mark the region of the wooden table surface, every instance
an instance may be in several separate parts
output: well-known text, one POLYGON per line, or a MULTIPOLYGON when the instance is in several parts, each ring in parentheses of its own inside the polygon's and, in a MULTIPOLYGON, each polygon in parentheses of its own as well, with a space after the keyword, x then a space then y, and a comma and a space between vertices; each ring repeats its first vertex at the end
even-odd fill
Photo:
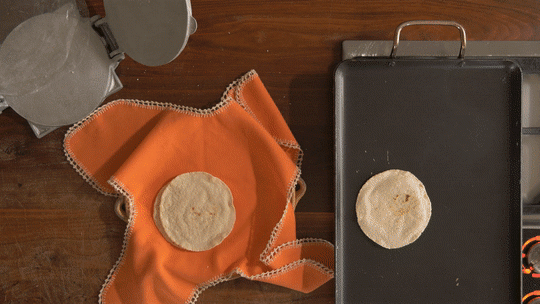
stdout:
MULTIPOLYGON (((253 68, 257 71, 304 151, 302 170, 308 189, 297 209, 298 237, 315 237, 334 241, 333 89, 333 72, 341 57, 341 41, 346 40, 390 40, 397 25, 404 21, 424 19, 455 20, 466 28, 469 40, 540 40, 540 2, 536 0, 511 1, 499 0, 450 1, 334 0, 256 0, 228 1, 192 0, 193 14, 198 23, 198 31, 191 36, 185 49, 172 63, 159 67, 146 67, 126 58, 116 70, 125 87, 104 102, 124 98, 159 101, 196 107, 205 107, 217 103, 228 84, 253 68)), ((113 212, 114 198, 106 197, 97 192, 77 174, 65 158, 62 143, 67 127, 60 128, 42 139, 36 139, 26 121, 8 108, 0 116, 0 303, 96 303, 98 294, 107 275, 120 254, 125 225, 113 212)), ((198 303, 334 303, 335 281, 331 281, 308 295, 272 285, 238 279, 211 288, 202 293, 198 303)), ((458 40, 456 29, 420 26, 404 30, 402 37, 409 40, 458 40)), ((102 0, 86 0, 90 15, 105 15, 102 0)))

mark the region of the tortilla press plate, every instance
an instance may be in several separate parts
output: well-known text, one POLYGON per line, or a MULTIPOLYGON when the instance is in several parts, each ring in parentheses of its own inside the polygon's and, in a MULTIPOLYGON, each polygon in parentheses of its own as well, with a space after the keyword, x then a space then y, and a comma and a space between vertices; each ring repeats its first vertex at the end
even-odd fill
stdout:
POLYGON ((34 5, 34 0, 9 0, 6 6, 4 19, 10 20, 0 32, 0 111, 10 107, 28 121, 37 137, 41 137, 61 126, 72 124, 86 117, 110 95, 120 90, 123 86, 114 71, 126 53, 139 63, 149 66, 159 66, 174 60, 184 48, 190 35, 195 32, 197 25, 191 14, 190 0, 166 1, 135 1, 103 0, 107 17, 86 18, 86 5, 77 0, 47 1, 34 5), (31 11, 29 7, 40 7, 31 11))

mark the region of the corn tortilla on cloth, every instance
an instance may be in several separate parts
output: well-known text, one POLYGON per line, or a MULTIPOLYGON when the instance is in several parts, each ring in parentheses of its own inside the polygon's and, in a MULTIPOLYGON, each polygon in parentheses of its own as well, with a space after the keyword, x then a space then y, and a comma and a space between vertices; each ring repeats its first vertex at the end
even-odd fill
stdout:
POLYGON ((334 247, 330 242, 318 239, 296 239, 294 191, 299 179, 302 151, 256 72, 251 71, 230 85, 217 105, 210 109, 197 109, 162 103, 127 100, 117 100, 103 106, 71 128, 66 134, 64 145, 67 158, 81 175, 100 192, 107 195, 124 196, 130 213, 121 256, 111 271, 99 295, 100 303, 194 303, 202 291, 219 283, 239 277, 275 284, 303 292, 310 292, 334 277, 334 247), (232 194, 236 217, 232 231, 222 242, 210 249, 196 252, 181 248, 168 241, 156 226, 153 215, 156 198, 161 189, 176 177, 189 172, 205 172, 226 183, 232 194))

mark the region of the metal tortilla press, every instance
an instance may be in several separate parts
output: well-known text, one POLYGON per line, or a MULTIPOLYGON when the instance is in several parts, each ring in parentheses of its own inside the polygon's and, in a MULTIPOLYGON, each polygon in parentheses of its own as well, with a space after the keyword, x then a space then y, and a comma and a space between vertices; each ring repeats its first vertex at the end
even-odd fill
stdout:
POLYGON ((159 1, 141 0, 103 0, 107 17, 94 16, 89 19, 85 0, 3 0, 0 4, 0 78, 0 112, 9 107, 27 120, 36 136, 40 138, 59 127, 72 124, 86 117, 110 95, 120 90, 122 85, 114 70, 124 58, 124 53, 143 65, 152 66, 164 65, 177 57, 184 48, 190 35, 196 31, 197 23, 192 16, 190 0, 159 1))

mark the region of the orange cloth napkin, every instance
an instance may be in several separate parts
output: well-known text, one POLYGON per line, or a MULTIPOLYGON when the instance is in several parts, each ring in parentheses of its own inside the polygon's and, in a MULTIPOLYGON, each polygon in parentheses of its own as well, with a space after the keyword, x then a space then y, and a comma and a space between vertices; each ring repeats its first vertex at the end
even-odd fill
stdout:
POLYGON ((194 303, 202 291, 221 282, 238 277, 280 285, 303 292, 310 292, 334 277, 334 246, 327 241, 316 239, 296 239, 293 194, 300 175, 301 150, 280 113, 256 73, 252 71, 229 86, 220 103, 210 109, 205 110, 155 102, 118 100, 105 105, 71 128, 66 135, 64 146, 68 159, 80 174, 100 192, 110 195, 124 195, 128 203, 129 217, 121 256, 111 271, 100 293, 100 303, 194 303), (225 182, 232 192, 236 214, 236 220, 232 231, 220 245, 206 251, 192 252, 176 247, 165 239, 155 225, 153 217, 154 203, 160 189, 181 173, 205 171, 225 182))

